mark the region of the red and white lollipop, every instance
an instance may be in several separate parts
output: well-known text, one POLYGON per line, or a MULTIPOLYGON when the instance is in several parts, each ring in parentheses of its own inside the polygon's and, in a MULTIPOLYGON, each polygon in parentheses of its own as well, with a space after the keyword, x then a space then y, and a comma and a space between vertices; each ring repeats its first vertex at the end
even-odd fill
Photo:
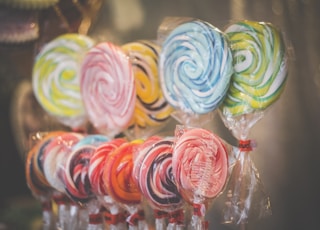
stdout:
POLYGON ((178 126, 176 133, 176 139, 174 147, 172 163, 173 173, 180 191, 183 193, 185 199, 189 202, 193 204, 194 210, 192 221, 193 229, 204 229, 204 222, 205 212, 208 201, 214 198, 220 194, 224 187, 228 176, 228 155, 226 147, 222 141, 218 136, 207 130, 200 128, 196 128, 184 129, 178 126))

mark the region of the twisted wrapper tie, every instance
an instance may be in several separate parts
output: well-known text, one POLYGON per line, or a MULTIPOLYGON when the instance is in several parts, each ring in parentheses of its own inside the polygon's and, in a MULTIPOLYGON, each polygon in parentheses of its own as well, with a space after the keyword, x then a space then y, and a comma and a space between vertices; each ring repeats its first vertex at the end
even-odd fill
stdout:
POLYGON ((193 211, 194 215, 201 217, 204 217, 206 213, 206 209, 207 209, 205 204, 200 204, 194 203, 193 206, 193 211))
POLYGON ((52 209, 52 205, 51 201, 47 201, 49 202, 43 202, 42 205, 42 210, 47 211, 51 211, 52 209))
POLYGON ((155 210, 154 212, 154 216, 156 219, 160 219, 165 218, 168 216, 168 213, 160 210, 155 210))
POLYGON ((179 210, 169 213, 169 223, 178 223, 176 224, 180 225, 184 223, 184 215, 183 210, 179 210))
POLYGON ((96 213, 94 214, 90 214, 89 217, 89 223, 94 225, 101 224, 102 222, 102 217, 101 213, 96 213))
POLYGON ((139 211, 135 213, 128 216, 126 220, 128 224, 134 226, 138 225, 138 222, 142 220, 144 220, 145 217, 144 212, 143 210, 139 210, 139 211))
POLYGON ((252 151, 255 146, 256 148, 256 143, 252 140, 240 140, 238 146, 240 150, 240 151, 244 152, 248 152, 252 151))
POLYGON ((109 211, 105 211, 104 214, 104 219, 106 223, 106 224, 111 225, 117 225, 117 224, 125 222, 126 219, 124 214, 122 213, 115 214, 111 214, 109 211))
POLYGON ((57 195, 59 196, 54 196, 53 199, 57 205, 63 205, 69 203, 70 200, 69 200, 67 196, 63 195, 57 195))

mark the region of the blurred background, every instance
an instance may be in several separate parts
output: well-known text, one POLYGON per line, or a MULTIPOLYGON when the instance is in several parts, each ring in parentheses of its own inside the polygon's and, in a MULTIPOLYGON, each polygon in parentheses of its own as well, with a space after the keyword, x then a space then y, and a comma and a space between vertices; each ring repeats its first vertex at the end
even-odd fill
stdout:
MULTIPOLYGON (((1 145, 0 158, 0 229, 37 229, 29 220, 40 216, 38 203, 32 196, 25 182, 24 167, 24 155, 28 148, 30 133, 41 130, 51 130, 61 126, 43 112, 33 98, 30 82, 34 57, 44 44, 60 34, 68 32, 79 32, 88 34, 97 40, 107 40, 120 44, 139 39, 156 39, 158 27, 165 16, 184 16, 198 18, 209 22, 222 30, 230 23, 240 19, 270 22, 281 29, 286 43, 289 57, 289 72, 287 84, 284 92, 276 103, 265 112, 264 116, 253 128, 250 135, 259 145, 252 154, 255 163, 265 188, 271 199, 272 215, 264 219, 250 221, 248 228, 253 230, 320 229, 319 217, 320 195, 320 153, 319 149, 320 137, 320 50, 320 1, 316 0, 167 0, 103 0, 83 1, 61 0, 57 5, 37 10, 21 9, 5 4, 0 0, 0 141, 1 145)), ((210 229, 235 229, 221 224, 221 212, 219 198, 207 214, 210 224, 210 229)), ((213 127, 218 134, 231 143, 233 139, 217 115, 213 127)), ((168 129, 174 128, 171 123, 168 129)))

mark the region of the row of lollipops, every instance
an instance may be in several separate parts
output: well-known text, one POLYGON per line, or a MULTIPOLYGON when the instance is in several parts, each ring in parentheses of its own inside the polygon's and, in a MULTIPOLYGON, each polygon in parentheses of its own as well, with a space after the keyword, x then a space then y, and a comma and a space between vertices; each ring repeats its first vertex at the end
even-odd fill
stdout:
MULTIPOLYGON (((238 150, 230 152, 237 158, 237 164, 230 177, 230 181, 234 181, 227 189, 230 200, 226 203, 229 207, 226 216, 227 221, 239 224, 247 221, 253 206, 252 193, 260 183, 256 168, 247 153, 251 151, 253 141, 249 140, 249 132, 252 126, 263 117, 265 110, 278 99, 283 91, 287 76, 287 56, 284 42, 280 31, 270 23, 243 20, 229 25, 224 32, 207 22, 198 19, 178 17, 174 18, 166 18, 159 27, 157 40, 140 40, 119 46, 110 42, 95 43, 93 39, 85 35, 75 34, 64 34, 45 45, 36 57, 32 77, 33 91, 40 105, 51 115, 75 131, 87 132, 88 122, 93 125, 97 132, 111 140, 123 132, 130 140, 147 139, 154 135, 165 126, 172 116, 185 127, 204 127, 212 121, 214 112, 218 110, 224 123, 239 142, 238 150)), ((191 169, 191 161, 182 161, 181 169, 191 169)), ((205 186, 209 186, 205 181, 212 174, 203 171, 202 177, 205 186)), ((197 224, 193 225, 195 229, 201 229, 205 226, 200 219, 197 224)), ((263 198, 263 209, 269 209, 268 200, 263 198)), ((183 183, 186 181, 175 178, 175 183, 183 183)), ((205 167, 197 165, 199 173, 205 167)), ((190 183, 201 178, 190 178, 190 183)), ((207 160, 213 158, 208 151, 207 160)), ((195 156, 194 160, 200 160, 201 156, 195 156)), ((183 193, 182 197, 189 197, 188 193, 183 193)), ((220 189, 210 188, 213 192, 220 189)), ((206 134, 197 138, 205 138, 206 134)), ((205 210, 202 205, 199 210, 205 210)), ((199 150, 198 154, 205 154, 199 150)))
POLYGON ((193 229, 204 229, 206 224, 204 220, 207 208, 210 201, 221 193, 226 183, 229 172, 228 152, 231 148, 221 139, 210 131, 200 128, 187 128, 178 126, 175 135, 163 137, 155 135, 148 138, 129 141, 124 138, 115 138, 111 140, 106 136, 98 134, 82 134, 64 131, 55 131, 39 134, 37 144, 29 151, 26 163, 26 175, 27 183, 35 197, 40 200, 43 205, 43 215, 44 225, 46 229, 99 229, 147 229, 147 221, 158 229, 184 229, 188 224, 185 215, 186 206, 190 204, 193 209, 191 225, 193 229), (146 207, 144 200, 154 212, 155 225, 150 223, 150 218, 146 221, 144 215, 146 207), (52 202, 58 205, 58 214, 56 219, 52 210, 52 202))

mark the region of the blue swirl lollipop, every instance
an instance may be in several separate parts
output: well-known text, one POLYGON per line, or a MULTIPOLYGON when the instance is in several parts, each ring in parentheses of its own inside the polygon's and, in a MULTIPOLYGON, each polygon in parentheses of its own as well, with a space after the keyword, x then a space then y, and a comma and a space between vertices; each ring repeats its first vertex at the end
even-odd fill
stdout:
POLYGON ((206 114, 216 109, 220 104, 225 96, 229 86, 231 76, 233 72, 232 59, 232 55, 225 35, 219 30, 210 24, 200 20, 194 20, 180 24, 169 33, 168 37, 164 40, 160 56, 160 76, 161 86, 164 94, 169 103, 175 108, 191 114, 206 114))

